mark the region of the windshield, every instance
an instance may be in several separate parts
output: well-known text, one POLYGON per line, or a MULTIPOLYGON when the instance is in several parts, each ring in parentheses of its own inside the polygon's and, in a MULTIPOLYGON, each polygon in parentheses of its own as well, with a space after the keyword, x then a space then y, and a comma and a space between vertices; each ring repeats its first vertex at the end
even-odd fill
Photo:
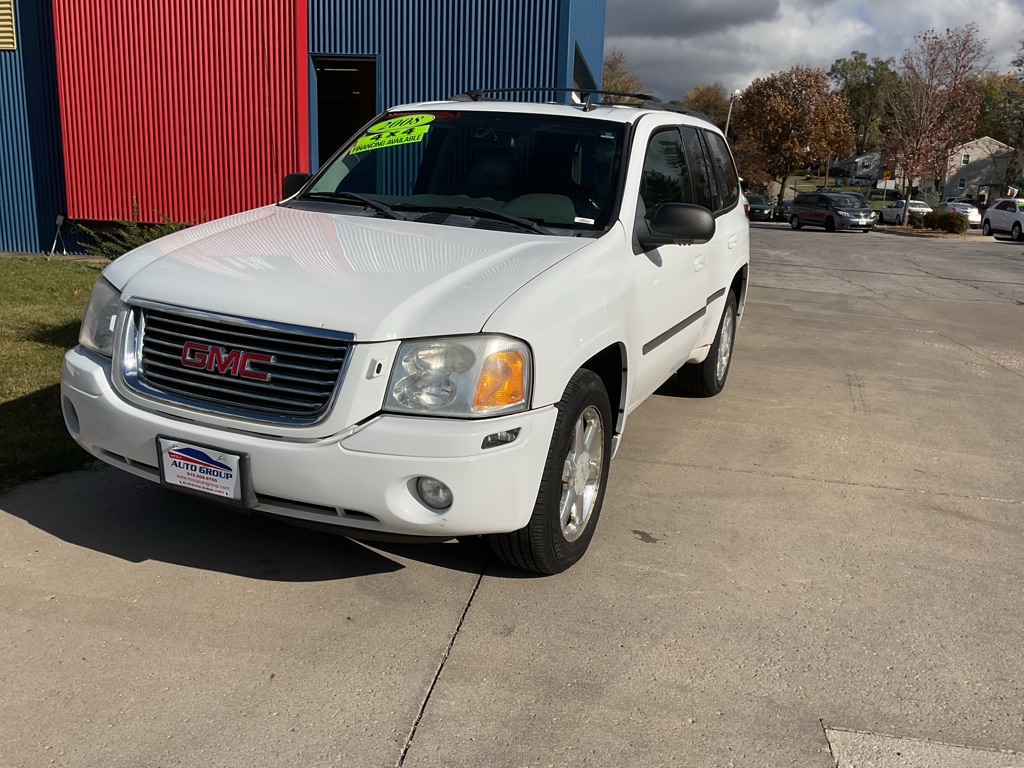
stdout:
MULTIPOLYGON (((356 206, 375 215, 388 210, 393 218, 416 219, 429 211, 484 220, 477 225, 506 230, 517 222, 535 231, 570 230, 568 234, 600 234, 610 219, 615 198, 625 128, 622 124, 588 119, 523 113, 429 111, 389 114, 367 129, 345 152, 332 159, 300 198, 356 206)), ((430 222, 447 223, 434 214, 430 222)))
POLYGON ((767 203, 763 197, 755 196, 748 196, 748 203, 752 205, 764 205, 767 203))
POLYGON ((841 208, 852 208, 863 207, 861 201, 857 198, 851 195, 831 195, 830 198, 835 206, 841 208))

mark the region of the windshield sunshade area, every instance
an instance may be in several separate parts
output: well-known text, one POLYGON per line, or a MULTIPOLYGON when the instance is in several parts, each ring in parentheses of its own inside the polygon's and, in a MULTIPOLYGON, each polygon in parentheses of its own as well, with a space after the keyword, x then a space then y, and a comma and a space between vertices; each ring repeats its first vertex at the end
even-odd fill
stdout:
POLYGON ((528 231, 560 235, 601 234, 611 217, 618 181, 625 126, 613 122, 538 114, 470 111, 462 112, 437 111, 389 114, 373 125, 343 152, 330 162, 296 203, 305 200, 335 204, 363 214, 506 231, 528 231))

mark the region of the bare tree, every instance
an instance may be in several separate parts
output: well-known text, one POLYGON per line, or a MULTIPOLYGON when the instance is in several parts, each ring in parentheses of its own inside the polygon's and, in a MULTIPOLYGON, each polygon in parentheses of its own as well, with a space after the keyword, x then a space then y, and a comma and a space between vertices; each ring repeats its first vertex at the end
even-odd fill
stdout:
POLYGON ((897 64, 898 79, 888 93, 886 103, 886 147, 896 167, 907 179, 905 197, 909 200, 913 179, 944 179, 950 154, 955 147, 972 136, 981 100, 975 81, 987 64, 985 41, 978 38, 978 27, 972 23, 965 26, 938 32, 931 30, 915 37, 915 45, 904 52, 897 64))
MULTIPOLYGON (((611 52, 606 56, 603 63, 602 90, 624 93, 645 93, 647 88, 642 79, 628 68, 626 52, 614 47, 611 52)), ((634 103, 638 100, 621 97, 605 96, 603 101, 610 104, 619 103, 634 103)))

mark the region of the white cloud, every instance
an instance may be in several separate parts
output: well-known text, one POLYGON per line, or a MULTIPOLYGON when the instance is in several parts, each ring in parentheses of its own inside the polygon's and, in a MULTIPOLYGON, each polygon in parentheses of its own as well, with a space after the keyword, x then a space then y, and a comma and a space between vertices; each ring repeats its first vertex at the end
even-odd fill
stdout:
POLYGON ((928 3, 911 3, 895 0, 777 0, 763 3, 753 14, 748 3, 731 0, 651 0, 640 6, 633 0, 607 0, 606 52, 618 47, 627 53, 629 67, 642 77, 652 92, 664 100, 678 98, 696 84, 719 82, 728 90, 745 88, 752 80, 799 64, 827 68, 856 49, 871 57, 896 58, 913 45, 915 36, 929 29, 943 30, 976 22, 981 39, 987 39, 993 70, 1007 71, 1024 35, 1024 0, 945 0, 928 3))

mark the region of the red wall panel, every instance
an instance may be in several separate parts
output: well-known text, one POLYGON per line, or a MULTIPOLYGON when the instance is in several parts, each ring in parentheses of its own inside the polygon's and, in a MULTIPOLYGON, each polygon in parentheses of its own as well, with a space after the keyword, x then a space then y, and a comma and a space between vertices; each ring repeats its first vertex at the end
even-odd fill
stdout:
POLYGON ((69 216, 79 220, 131 219, 133 197, 143 222, 157 222, 161 215, 180 221, 208 220, 278 200, 284 174, 309 169, 307 0, 116 0, 84 4, 78 0, 53 0, 55 33, 69 216))

